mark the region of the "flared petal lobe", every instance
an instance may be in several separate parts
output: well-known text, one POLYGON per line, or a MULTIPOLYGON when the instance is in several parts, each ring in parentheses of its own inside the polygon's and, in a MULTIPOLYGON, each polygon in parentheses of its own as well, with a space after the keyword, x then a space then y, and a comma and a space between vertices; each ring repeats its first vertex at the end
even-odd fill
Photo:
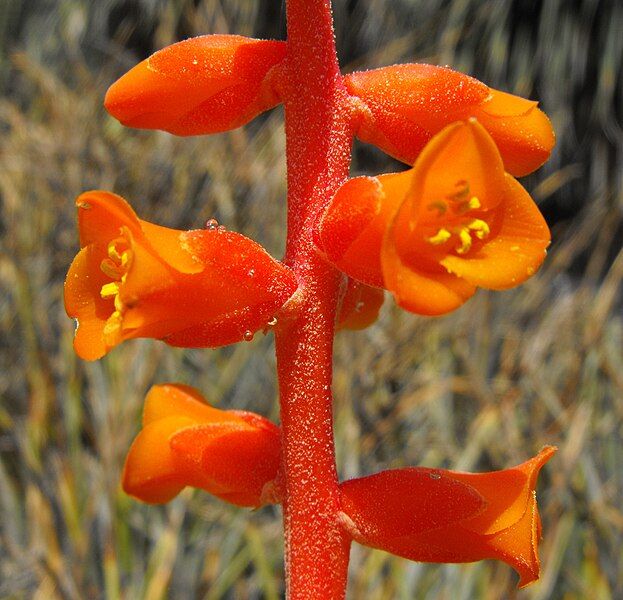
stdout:
POLYGON ((347 75, 345 81, 350 93, 362 101, 362 118, 357 134, 362 141, 374 144, 401 161, 412 165, 428 141, 443 128, 454 121, 477 117, 493 138, 501 153, 506 170, 515 176, 522 176, 535 170, 547 160, 555 142, 553 130, 547 116, 537 108, 537 103, 492 89, 475 79, 447 68, 423 64, 403 64, 347 75))
POLYGON ((474 474, 435 469, 409 468, 386 471, 371 476, 344 482, 341 486, 343 521, 345 527, 357 542, 416 561, 460 563, 488 559, 502 560, 514 568, 520 576, 520 588, 539 579, 540 566, 537 547, 540 536, 540 523, 536 502, 535 488, 539 471, 557 450, 553 447, 545 447, 536 457, 514 468, 488 473, 474 474))
POLYGON ((264 504, 263 491, 265 486, 276 478, 280 457, 280 434, 277 426, 259 415, 242 411, 222 411, 209 406, 196 390, 183 385, 165 384, 152 387, 146 398, 143 417, 143 428, 134 441, 126 459, 122 481, 123 489, 129 494, 146 503, 164 503, 172 499, 186 486, 198 487, 234 505, 256 507, 264 504))
POLYGON ((188 39, 162 49, 137 65, 111 86, 105 98, 105 105, 110 114, 129 127, 164 130, 174 134, 184 136, 214 133, 236 128, 246 123, 262 112, 276 106, 279 102, 270 80, 270 70, 284 59, 286 51, 285 42, 260 40, 234 35, 209 35, 188 39))
POLYGON ((429 142, 412 169, 401 173, 351 179, 341 186, 320 220, 315 236, 316 242, 329 261, 349 276, 368 285, 389 289, 402 308, 418 314, 431 315, 444 314, 459 307, 480 287, 499 290, 516 286, 535 273, 543 261, 550 238, 548 227, 533 201, 520 184, 505 171, 498 149, 487 131, 474 119, 449 125, 429 142))
POLYGON ((65 305, 68 315, 78 321, 74 345, 77 353, 84 359, 95 361, 123 340, 142 337, 161 339, 171 345, 189 347, 213 347, 239 341, 265 326, 298 287, 292 270, 268 255, 262 247, 242 235, 217 228, 184 232, 163 227, 140 220, 124 199, 108 192, 94 191, 82 195, 77 199, 81 249, 71 265, 65 284, 65 305))

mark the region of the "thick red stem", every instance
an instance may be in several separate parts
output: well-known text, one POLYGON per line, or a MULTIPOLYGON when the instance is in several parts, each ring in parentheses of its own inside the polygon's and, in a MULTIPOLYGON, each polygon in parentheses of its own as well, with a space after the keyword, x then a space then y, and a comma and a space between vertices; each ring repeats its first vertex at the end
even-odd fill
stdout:
POLYGON ((300 291, 289 316, 282 321, 275 334, 280 395, 283 454, 282 470, 287 592, 289 600, 338 599, 345 596, 350 540, 338 525, 339 501, 334 447, 331 386, 334 327, 341 275, 317 255, 312 239, 312 229, 320 213, 347 176, 351 157, 353 112, 340 75, 335 49, 330 1, 326 0, 287 0, 288 54, 280 90, 285 109, 288 179, 288 229, 285 261, 296 271, 300 284, 300 291))

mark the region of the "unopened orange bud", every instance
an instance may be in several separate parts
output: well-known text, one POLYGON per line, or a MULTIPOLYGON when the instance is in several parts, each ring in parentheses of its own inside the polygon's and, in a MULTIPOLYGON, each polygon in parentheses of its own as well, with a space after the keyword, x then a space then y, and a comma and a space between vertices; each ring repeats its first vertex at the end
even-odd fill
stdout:
POLYGON ((286 50, 285 42, 260 40, 234 35, 209 35, 193 38, 168 46, 137 65, 111 86, 105 98, 105 105, 110 114, 126 126, 151 129, 159 129, 183 136, 213 133, 233 129, 246 123, 262 112, 277 105, 279 101, 268 77, 269 71, 284 59, 286 50))
POLYGON ((520 577, 519 586, 523 587, 537 580, 540 573, 538 545, 541 535, 541 524, 537 508, 535 488, 539 471, 557 450, 553 447, 545 447, 537 456, 513 468, 489 473, 473 474, 438 469, 408 468, 386 471, 371 476, 344 482, 341 487, 344 526, 356 541, 416 561, 458 563, 489 559, 502 560, 515 569, 520 577))
POLYGON ((362 140, 376 145, 399 160, 412 165, 426 143, 438 132, 453 121, 476 117, 490 134, 498 147, 503 159, 506 171, 515 176, 523 176, 535 170, 547 160, 555 142, 552 126, 546 115, 537 108, 537 103, 490 88, 473 78, 447 68, 423 64, 403 64, 347 75, 345 81, 350 93, 362 100, 362 118, 357 135, 362 140))
POLYGON ((200 488, 232 504, 255 507, 262 505, 271 494, 262 496, 265 486, 275 479, 279 467, 280 453, 280 436, 278 427, 259 415, 242 411, 222 411, 209 406, 196 390, 182 385, 166 384, 152 387, 146 398, 143 416, 143 428, 134 441, 129 451, 124 468, 122 483, 125 492, 145 502, 152 503, 166 503, 187 486, 200 488))
POLYGON ((171 345, 187 347, 214 347, 247 339, 265 326, 297 288, 296 277, 290 269, 270 256, 260 245, 237 233, 226 231, 218 227, 184 232, 159 226, 139 219, 125 199, 107 192, 93 191, 81 195, 77 201, 81 249, 71 265, 65 284, 65 307, 69 316, 77 320, 74 348, 83 359, 92 360, 98 359, 123 340, 142 337, 161 339, 171 345))

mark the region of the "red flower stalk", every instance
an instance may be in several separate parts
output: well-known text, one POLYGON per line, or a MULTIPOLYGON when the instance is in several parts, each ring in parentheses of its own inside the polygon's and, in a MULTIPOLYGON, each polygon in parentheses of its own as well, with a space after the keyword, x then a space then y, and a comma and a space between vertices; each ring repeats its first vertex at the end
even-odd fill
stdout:
POLYGON ((440 314, 458 307, 480 287, 503 290, 524 280, 539 267, 550 239, 548 229, 526 191, 512 178, 534 170, 546 160, 555 141, 550 122, 534 103, 496 90, 450 69, 423 65, 405 65, 342 76, 336 56, 330 0, 286 0, 288 41, 276 42, 232 36, 205 36, 170 46, 142 62, 111 87, 105 101, 107 109, 124 124, 192 136, 235 128, 279 103, 284 105, 288 176, 288 231, 283 265, 242 235, 217 230, 178 232, 140 221, 122 198, 97 191, 78 199, 82 248, 70 270, 66 286, 66 311, 79 320, 75 348, 85 358, 99 358, 124 338, 155 337, 177 346, 212 346, 234 342, 263 327, 282 309, 275 331, 281 414, 280 444, 274 427, 262 419, 196 405, 196 393, 180 387, 154 388, 148 399, 143 428, 129 454, 123 481, 127 491, 147 501, 166 501, 186 485, 194 485, 240 505, 255 506, 268 499, 283 501, 288 598, 336 600, 344 596, 351 538, 418 560, 457 561, 493 557, 509 562, 522 574, 522 585, 538 575, 535 541, 539 531, 533 494, 537 471, 550 455, 546 453, 514 469, 479 476, 439 471, 440 482, 421 469, 402 470, 338 484, 332 425, 332 345, 336 328, 362 329, 375 319, 383 299, 382 287, 391 291, 401 306, 421 314, 440 314), (352 143, 356 136, 415 166, 403 173, 348 180, 352 143), (431 507, 426 500, 438 489, 447 490, 446 501, 431 507))
POLYGON ((355 540, 365 545, 381 549, 412 560, 431 562, 469 562, 485 559, 499 559, 511 565, 520 575, 519 586, 523 587, 538 579, 540 570, 537 545, 541 535, 541 524, 537 508, 535 488, 539 471, 557 450, 553 447, 546 447, 535 457, 513 468, 488 473, 474 474, 437 469, 409 468, 386 471, 371 476, 344 482, 341 486, 344 524, 355 540))
POLYGON ((224 411, 209 406, 197 391, 186 386, 167 384, 152 387, 146 398, 143 414, 143 428, 131 446, 125 464, 122 483, 125 492, 145 502, 152 503, 168 502, 187 486, 200 488, 230 503, 241 506, 258 507, 266 502, 262 495, 266 486, 277 477, 280 457, 279 427, 259 415, 243 411, 224 411))

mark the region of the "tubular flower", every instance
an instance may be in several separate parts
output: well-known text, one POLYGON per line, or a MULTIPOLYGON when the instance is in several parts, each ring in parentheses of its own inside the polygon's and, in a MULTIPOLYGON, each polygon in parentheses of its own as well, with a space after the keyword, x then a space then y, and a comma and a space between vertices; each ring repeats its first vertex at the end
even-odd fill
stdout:
POLYGON ((533 274, 543 261, 550 238, 548 227, 531 198, 521 185, 505 171, 499 151, 488 132, 474 119, 449 125, 431 140, 411 170, 402 173, 350 179, 340 188, 321 219, 316 232, 316 242, 329 260, 349 276, 368 285, 389 289, 403 308, 419 314, 438 315, 456 309, 472 295, 477 287, 500 290, 515 286, 533 274))
POLYGON ((274 480, 278 472, 280 457, 280 432, 278 427, 258 414, 242 411, 225 411, 216 409, 208 405, 197 390, 184 385, 166 384, 153 386, 146 397, 143 415, 143 428, 134 441, 127 456, 122 477, 122 485, 125 492, 147 503, 164 503, 172 499, 186 486, 198 487, 234 505, 256 507, 264 503, 262 496, 264 486, 274 480))
POLYGON ((507 171, 515 176, 522 176, 538 168, 547 160, 555 142, 552 126, 546 115, 537 108, 537 102, 492 89, 475 79, 447 68, 423 64, 403 64, 347 75, 344 80, 350 93, 362 101, 362 118, 357 134, 362 141, 374 144, 401 161, 412 165, 429 139, 451 122, 476 117, 492 136, 500 151, 507 171))
POLYGON ((352 279, 348 279, 346 290, 342 299, 337 316, 336 329, 362 330, 372 324, 378 317, 379 312, 384 300, 384 292, 380 289, 368 286, 352 279))
POLYGON ((489 473, 475 474, 423 468, 409 468, 385 471, 368 477, 347 481, 341 484, 343 524, 355 540, 367 546, 378 548, 415 561, 460 563, 488 559, 502 560, 515 569, 520 577, 519 586, 523 587, 538 579, 540 568, 537 547, 541 534, 541 524, 537 508, 535 488, 539 471, 557 450, 553 447, 545 447, 537 456, 513 468, 489 473))
POLYGON ((208 35, 193 38, 171 45, 157 52, 133 68, 110 87, 105 98, 105 105, 108 111, 124 125, 132 127, 163 130, 183 136, 213 133, 233 129, 246 123, 262 112, 280 103, 271 85, 270 70, 285 58, 286 42, 260 40, 234 35, 208 35))
POLYGON ((240 341, 265 326, 297 288, 296 278, 291 270, 268 255, 262 247, 242 235, 217 228, 184 232, 155 225, 139 219, 125 200, 111 193, 93 190, 81 195, 77 200, 81 249, 71 265, 65 284, 65 307, 69 316, 78 320, 74 346, 76 351, 84 360, 98 359, 123 340, 141 337, 161 339, 174 346, 195 347, 211 347, 240 341))

